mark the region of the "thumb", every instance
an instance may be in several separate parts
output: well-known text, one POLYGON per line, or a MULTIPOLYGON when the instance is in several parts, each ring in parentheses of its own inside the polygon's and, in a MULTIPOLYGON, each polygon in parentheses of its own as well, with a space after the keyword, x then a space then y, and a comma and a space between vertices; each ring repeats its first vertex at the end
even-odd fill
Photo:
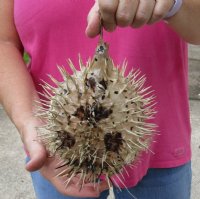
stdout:
POLYGON ((89 12, 87 20, 88 22, 85 33, 86 33, 87 36, 92 38, 96 36, 100 33, 100 22, 99 7, 97 2, 96 2, 89 12))
POLYGON ((31 172, 34 171, 39 170, 44 164, 47 158, 47 153, 45 147, 40 143, 36 140, 31 140, 27 141, 25 145, 26 145, 26 149, 30 158, 30 160, 26 165, 26 170, 31 172))
POLYGON ((41 122, 37 120, 34 118, 35 119, 30 119, 28 123, 27 121, 23 128, 22 127, 21 133, 22 137, 21 138, 24 144, 27 154, 30 158, 30 160, 26 165, 26 170, 32 172, 30 171, 35 171, 41 168, 44 164, 47 158, 47 152, 45 148, 39 140, 38 140, 36 128, 37 127, 41 125, 41 122))

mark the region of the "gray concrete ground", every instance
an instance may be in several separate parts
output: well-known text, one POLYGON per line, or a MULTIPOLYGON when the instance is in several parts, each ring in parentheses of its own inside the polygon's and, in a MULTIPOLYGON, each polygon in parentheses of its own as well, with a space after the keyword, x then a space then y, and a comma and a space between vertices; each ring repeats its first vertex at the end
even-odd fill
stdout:
POLYGON ((189 81, 190 99, 193 99, 200 100, 200 94, 199 96, 200 90, 200 46, 189 45, 189 81))
MULTIPOLYGON (((0 199, 35 199, 30 177, 28 172, 26 172, 24 168, 25 156, 21 142, 14 125, 10 122, 0 105, 0 199)), ((196 199, 200 198, 200 171, 199 167, 200 163, 200 100, 200 96, 198 95, 200 92, 200 46, 190 46, 189 57, 190 55, 190 67, 189 71, 190 83, 190 98, 195 100, 190 100, 191 111, 192 135, 192 149, 193 153, 192 162, 193 174, 192 191, 192 195, 191 199, 196 199)))

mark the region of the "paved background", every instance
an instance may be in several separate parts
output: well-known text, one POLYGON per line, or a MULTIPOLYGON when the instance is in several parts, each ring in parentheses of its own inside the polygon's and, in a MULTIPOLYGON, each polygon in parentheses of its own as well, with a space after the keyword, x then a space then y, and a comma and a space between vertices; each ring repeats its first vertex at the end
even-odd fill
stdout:
MULTIPOLYGON (((10 122, 2 108, 0 106, 0 199, 35 199, 34 193, 32 188, 29 174, 25 171, 24 166, 24 158, 25 156, 21 142, 16 130, 12 123, 10 122)), ((189 54, 190 58, 190 67, 189 71, 190 83, 190 102, 191 110, 192 136, 192 144, 193 158, 192 162, 193 172, 192 195, 192 199, 196 199, 200 198, 200 171, 199 167, 200 163, 200 96, 198 95, 200 92, 200 46, 190 46, 189 54)))

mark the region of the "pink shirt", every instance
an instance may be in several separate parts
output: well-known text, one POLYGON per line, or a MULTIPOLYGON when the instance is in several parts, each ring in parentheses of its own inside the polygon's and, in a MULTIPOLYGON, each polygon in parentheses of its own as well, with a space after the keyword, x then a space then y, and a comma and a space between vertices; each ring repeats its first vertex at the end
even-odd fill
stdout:
MULTIPOLYGON (((128 71, 133 67, 140 68, 143 74, 147 75, 147 84, 151 85, 157 97, 157 109, 158 113, 154 122, 159 126, 160 135, 156 137, 157 142, 152 146, 155 155, 148 153, 144 153, 142 160, 135 169, 128 168, 130 174, 129 178, 125 173, 126 179, 125 185, 129 187, 135 185, 145 174, 148 168, 163 168, 179 166, 189 161, 191 157, 190 140, 190 136, 191 130, 190 125, 188 99, 188 76, 187 47, 184 41, 179 38, 164 22, 160 22, 154 25, 148 26, 139 29, 123 28, 119 28, 113 33, 104 33, 104 40, 110 44, 110 54, 116 64, 121 64, 125 58, 128 60, 128 71)), ((85 32, 87 15, 94 1, 90 0, 85 1, 81 0, 36 0, 32 1, 22 0, 14 0, 14 17, 17 30, 25 49, 31 55, 30 72, 37 89, 42 90, 38 83, 41 83, 41 79, 50 82, 46 74, 51 74, 55 77, 61 80, 56 65, 64 65, 69 70, 66 60, 69 58, 78 66, 78 52, 82 55, 84 62, 94 54, 95 47, 97 43, 97 39, 90 39, 85 36, 85 32)))

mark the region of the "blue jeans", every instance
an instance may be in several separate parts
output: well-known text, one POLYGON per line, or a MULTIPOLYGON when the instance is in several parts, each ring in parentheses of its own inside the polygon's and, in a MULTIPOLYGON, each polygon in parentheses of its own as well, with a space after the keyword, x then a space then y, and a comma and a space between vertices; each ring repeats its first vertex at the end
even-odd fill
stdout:
MULTIPOLYGON (((144 176, 142 180, 134 187, 128 189, 135 198, 140 199, 190 199, 191 183, 191 162, 186 164, 178 167, 173 168, 159 169, 149 169, 146 176, 144 176)), ((45 179, 41 176, 39 172, 32 172, 31 175, 37 199, 79 199, 81 198, 74 197, 65 196, 61 194, 45 179)), ((113 187, 114 194, 116 199, 133 199, 133 196, 130 195, 126 189, 122 189, 122 191, 115 187, 113 187)), ((106 199, 110 191, 106 190, 107 191, 103 191, 98 199, 106 199)), ((90 198, 82 198, 83 199, 92 199, 90 198)))

